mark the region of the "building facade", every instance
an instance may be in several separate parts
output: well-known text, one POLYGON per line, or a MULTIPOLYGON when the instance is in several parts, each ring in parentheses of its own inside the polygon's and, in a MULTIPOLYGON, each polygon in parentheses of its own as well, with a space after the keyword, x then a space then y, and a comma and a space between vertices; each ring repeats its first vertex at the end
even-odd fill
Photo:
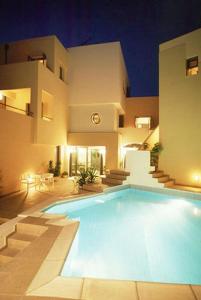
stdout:
POLYGON ((195 186, 201 186, 201 141, 200 137, 201 119, 201 65, 201 28, 190 33, 160 45, 159 62, 160 69, 159 72, 159 92, 160 98, 159 113, 160 135, 160 140, 163 146, 163 150, 160 157, 160 168, 172 176, 171 177, 176 179, 176 183, 195 186))
POLYGON ((158 97, 131 98, 127 97, 129 82, 120 43, 118 42, 77 47, 66 49, 54 35, 42 38, 38 38, 10 43, 0 46, 0 122, 2 130, 0 132, 0 170, 1 174, 0 189, 1 194, 12 192, 20 189, 20 176, 25 173, 36 173, 47 172, 49 160, 62 160, 62 171, 67 171, 71 175, 76 175, 80 168, 95 167, 101 175, 108 169, 114 169, 122 166, 126 145, 142 144, 148 135, 158 124, 158 97))

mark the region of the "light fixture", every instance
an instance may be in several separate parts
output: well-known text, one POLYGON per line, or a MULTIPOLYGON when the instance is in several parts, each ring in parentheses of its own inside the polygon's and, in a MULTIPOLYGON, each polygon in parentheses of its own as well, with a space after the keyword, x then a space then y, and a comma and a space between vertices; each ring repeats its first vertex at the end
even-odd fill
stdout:
POLYGON ((201 176, 197 174, 196 173, 193 177, 193 178, 195 182, 199 182, 201 180, 201 176))
POLYGON ((4 96, 1 92, 0 94, 0 100, 1 102, 4 98, 4 96))

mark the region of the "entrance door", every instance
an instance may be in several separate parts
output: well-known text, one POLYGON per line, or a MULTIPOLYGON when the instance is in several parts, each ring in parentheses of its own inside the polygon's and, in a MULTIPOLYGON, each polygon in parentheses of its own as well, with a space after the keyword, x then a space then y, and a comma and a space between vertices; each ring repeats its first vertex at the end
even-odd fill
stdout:
POLYGON ((71 148, 70 159, 70 163, 69 161, 70 168, 69 172, 70 176, 74 176, 79 174, 79 170, 81 169, 94 168, 97 172, 98 174, 102 175, 104 171, 105 161, 105 147, 73 147, 71 148))

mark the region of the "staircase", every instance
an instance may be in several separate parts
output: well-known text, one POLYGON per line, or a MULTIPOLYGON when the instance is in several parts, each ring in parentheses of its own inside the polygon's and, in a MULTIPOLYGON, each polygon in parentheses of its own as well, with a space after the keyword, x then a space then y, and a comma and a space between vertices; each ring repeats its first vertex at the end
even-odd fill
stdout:
POLYGON ((43 232, 47 230, 48 229, 44 226, 36 225, 24 223, 17 223, 16 226, 15 232, 11 234, 7 237, 7 242, 5 247, 1 249, 0 250, 0 267, 9 262, 19 253, 25 248, 33 241, 40 236, 43 232))
POLYGON ((103 178, 102 179, 102 184, 105 184, 111 186, 122 185, 123 183, 127 178, 130 174, 131 173, 121 169, 115 169, 117 170, 110 170, 110 173, 105 176, 107 177, 103 178))
POLYGON ((164 172, 160 170, 156 171, 153 171, 149 173, 153 176, 151 177, 157 179, 158 182, 163 184, 165 188, 166 187, 169 187, 174 185, 175 181, 174 179, 171 179, 169 175, 164 174, 164 172))

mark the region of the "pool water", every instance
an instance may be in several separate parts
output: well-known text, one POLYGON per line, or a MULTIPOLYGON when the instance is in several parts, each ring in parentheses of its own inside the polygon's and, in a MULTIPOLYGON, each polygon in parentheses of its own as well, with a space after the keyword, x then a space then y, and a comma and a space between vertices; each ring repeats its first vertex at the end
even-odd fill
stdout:
POLYGON ((80 226, 68 256, 62 270, 61 275, 68 277, 84 277, 129 280, 171 283, 178 283, 201 284, 201 201, 193 200, 173 196, 139 190, 129 189, 119 191, 97 196, 92 198, 84 199, 75 202, 59 204, 55 205, 47 210, 48 213, 65 213, 69 217, 80 221, 80 226))

